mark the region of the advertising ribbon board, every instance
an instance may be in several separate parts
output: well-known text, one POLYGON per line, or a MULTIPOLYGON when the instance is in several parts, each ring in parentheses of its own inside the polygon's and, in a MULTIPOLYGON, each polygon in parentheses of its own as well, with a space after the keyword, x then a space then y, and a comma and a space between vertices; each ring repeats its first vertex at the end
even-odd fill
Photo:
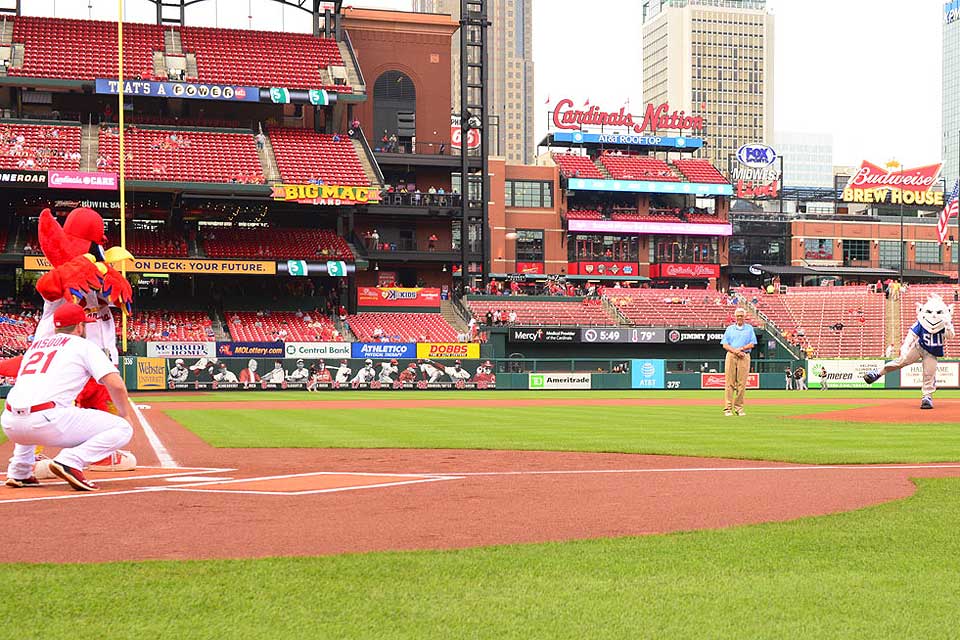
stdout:
POLYGON ((416 357, 417 347, 416 343, 351 343, 351 354, 353 358, 362 359, 387 359, 412 358, 416 357))
POLYGON ((216 352, 218 357, 263 357, 284 358, 284 342, 216 342, 216 352))
POLYGON ((210 357, 216 356, 216 343, 212 341, 210 342, 147 342, 147 356, 163 358, 210 357))
MULTIPOLYGON (((164 259, 138 258, 128 263, 127 271, 137 273, 191 274, 196 273, 223 275, 276 275, 276 263, 271 261, 248 261, 226 260, 196 259, 164 259)), ((44 256, 24 256, 24 270, 49 270, 53 268, 44 256)))
POLYGON ((273 187, 272 198, 277 201, 294 202, 304 204, 339 206, 380 202, 380 191, 369 187, 355 186, 304 184, 278 184, 273 187))
POLYGON ((570 275, 602 275, 625 276, 636 276, 639 272, 639 264, 626 262, 568 262, 568 268, 567 273, 570 275))
POLYGON ((624 106, 617 111, 604 111, 596 104, 585 110, 575 109, 573 100, 565 98, 556 103, 552 116, 552 127, 559 130, 582 130, 585 126, 608 127, 612 128, 623 127, 629 132, 639 134, 645 131, 655 134, 661 129, 674 130, 702 130, 704 125, 703 116, 687 114, 683 111, 671 111, 669 104, 665 102, 658 105, 647 104, 643 116, 631 114, 624 106))
POLYGON ((594 133, 575 131, 562 131, 553 133, 554 142, 561 143, 619 145, 624 145, 646 147, 666 147, 680 149, 700 149, 703 145, 703 139, 694 137, 675 137, 651 136, 636 134, 594 133))
POLYGON ((882 359, 870 360, 832 360, 814 359, 808 361, 807 372, 807 381, 809 389, 819 389, 822 385, 822 380, 825 375, 829 388, 871 388, 863 379, 863 375, 873 370, 882 368, 885 363, 882 359))
MULTIPOLYGON (((223 85, 203 83, 171 82, 162 82, 139 80, 124 80, 124 95, 129 96, 143 96, 188 99, 260 102, 259 88, 250 86, 223 85)), ((118 80, 102 79, 95 79, 95 90, 96 94, 117 95, 120 88, 118 80)))
POLYGON ((425 359, 476 359, 480 358, 480 345, 476 343, 418 343, 416 351, 418 358, 425 359))
POLYGON ((637 389, 665 389, 665 360, 635 359, 631 361, 631 368, 632 388, 637 389))
POLYGON ((350 342, 285 342, 285 350, 287 358, 350 358, 352 353, 350 342))
POLYGON ((512 343, 578 343, 580 340, 580 329, 573 327, 532 327, 528 328, 522 327, 510 327, 508 334, 508 341, 512 343))
MULTIPOLYGON (((726 385, 725 373, 701 373, 701 389, 725 389, 726 385)), ((760 389, 760 377, 759 373, 754 372, 748 374, 746 389, 760 389)))
POLYGON ((358 287, 357 300, 358 307, 407 307, 440 308, 440 288, 409 288, 387 287, 358 287))
POLYGON ((665 263, 650 265, 650 278, 669 278, 700 279, 719 278, 720 274, 720 264, 696 263, 687 264, 665 263))
POLYGON ((662 344, 666 342, 666 330, 662 328, 613 327, 609 328, 592 328, 581 328, 580 342, 585 343, 641 344, 662 344))
MULTIPOLYGON (((960 363, 954 362, 938 362, 937 368, 936 383, 937 388, 955 388, 960 387, 960 363)), ((921 388, 923 376, 921 363, 915 363, 902 369, 900 373, 900 387, 905 388, 921 388)))
POLYGON ((137 390, 163 390, 166 386, 167 368, 165 359, 157 357, 136 358, 137 386, 137 390))
POLYGON ((48 187, 53 188, 88 190, 105 190, 114 191, 118 189, 118 174, 113 173, 56 170, 49 170, 48 175, 48 187))
POLYGON ((0 188, 5 187, 16 188, 25 186, 46 187, 48 182, 48 175, 47 171, 39 171, 12 169, 0 170, 0 188))
POLYGON ((592 382, 592 373, 530 373, 528 379, 528 388, 531 390, 557 390, 580 389, 590 389, 592 382))
POLYGON ((732 223, 704 223, 700 224, 688 223, 647 222, 608 220, 582 220, 576 219, 568 221, 568 230, 572 232, 597 233, 610 233, 634 235, 664 234, 722 236, 732 236, 732 223))
POLYGON ((719 348, 719 344, 724 334, 724 330, 716 330, 702 329, 688 330, 672 329, 666 332, 666 341, 670 344, 716 344, 719 348))

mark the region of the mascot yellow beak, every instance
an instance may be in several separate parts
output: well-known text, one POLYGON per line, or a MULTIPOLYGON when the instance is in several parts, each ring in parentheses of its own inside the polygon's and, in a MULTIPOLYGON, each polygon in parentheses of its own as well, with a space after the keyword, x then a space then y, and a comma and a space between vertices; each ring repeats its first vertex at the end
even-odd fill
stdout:
POLYGON ((134 256, 124 248, 117 246, 115 246, 108 249, 104 252, 104 262, 112 266, 128 260, 131 261, 135 260, 134 256))

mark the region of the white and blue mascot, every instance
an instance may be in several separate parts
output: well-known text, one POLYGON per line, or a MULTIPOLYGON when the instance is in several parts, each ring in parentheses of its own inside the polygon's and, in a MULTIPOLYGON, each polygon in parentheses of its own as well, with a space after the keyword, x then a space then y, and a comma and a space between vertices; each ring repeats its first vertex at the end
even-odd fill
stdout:
POLYGON ((933 409, 932 396, 936 389, 936 378, 938 358, 943 357, 946 341, 955 338, 952 316, 954 305, 947 305, 939 294, 929 294, 924 303, 917 303, 917 321, 906 334, 897 359, 887 363, 881 370, 874 370, 863 376, 866 383, 871 384, 890 372, 918 362, 922 362, 922 392, 921 409, 933 409))

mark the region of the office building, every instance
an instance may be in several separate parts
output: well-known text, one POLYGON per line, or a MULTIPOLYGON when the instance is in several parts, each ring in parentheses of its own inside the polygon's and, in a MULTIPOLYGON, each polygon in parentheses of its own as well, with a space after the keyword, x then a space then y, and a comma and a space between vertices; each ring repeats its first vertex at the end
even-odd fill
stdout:
POLYGON ((943 174, 947 179, 947 189, 950 190, 960 171, 960 0, 953 0, 944 4, 943 35, 942 121, 943 125, 942 137, 943 159, 945 164, 943 174))
POLYGON ((783 186, 810 187, 821 187, 828 188, 833 185, 833 138, 831 134, 819 133, 777 132, 774 137, 774 149, 783 159, 783 186))

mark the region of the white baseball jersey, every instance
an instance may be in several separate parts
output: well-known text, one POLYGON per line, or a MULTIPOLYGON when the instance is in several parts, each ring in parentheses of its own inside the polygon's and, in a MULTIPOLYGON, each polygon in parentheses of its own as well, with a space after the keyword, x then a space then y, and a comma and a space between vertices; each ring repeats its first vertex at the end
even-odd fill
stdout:
POLYGON ((287 380, 291 382, 301 382, 306 381, 309 377, 309 371, 304 367, 299 367, 294 370, 287 376, 287 380))
POLYGON ((177 365, 170 369, 168 376, 169 381, 179 382, 183 382, 187 381, 189 374, 189 370, 185 367, 177 365))
POLYGON ((469 373, 466 369, 453 367, 444 367, 444 373, 449 376, 452 381, 455 381, 459 379, 467 380, 471 377, 469 373))
POLYGON ((443 372, 442 370, 428 363, 424 363, 420 365, 421 370, 425 375, 428 378, 428 382, 434 382, 438 381, 443 372))
MULTIPOLYGON (((116 326, 112 314, 108 305, 97 297, 96 292, 88 292, 80 303, 91 316, 95 311, 98 321, 91 323, 87 323, 85 330, 86 339, 101 349, 107 349, 110 354, 111 361, 116 365, 119 361, 118 356, 116 326)), ((35 340, 56 335, 53 320, 53 315, 56 309, 64 303, 66 299, 61 299, 53 302, 45 301, 42 315, 35 332, 35 340)))
POLYGON ((215 381, 220 382, 234 383, 238 382, 237 376, 233 372, 229 370, 224 368, 215 373, 213 377, 215 381))
POLYGON ((59 407, 71 407, 90 377, 98 381, 108 374, 118 372, 116 368, 97 344, 78 336, 63 334, 56 334, 52 336, 35 340, 24 355, 15 385, 7 396, 7 404, 15 409, 22 409, 52 401, 59 407))
POLYGON ((389 363, 381 363, 381 370, 379 376, 380 383, 390 383, 394 381, 393 374, 398 373, 398 367, 389 363))
POLYGON ((349 381, 350 374, 352 373, 352 369, 349 366, 341 365, 337 370, 335 378, 335 381, 339 383, 345 383, 349 381))
POLYGON ((353 379, 352 382, 368 383, 372 381, 376 378, 376 372, 372 365, 362 367, 353 379))
POLYGON ((261 378, 262 382, 275 383, 279 383, 283 382, 285 377, 285 371, 281 368, 274 368, 274 369, 264 374, 261 378))

